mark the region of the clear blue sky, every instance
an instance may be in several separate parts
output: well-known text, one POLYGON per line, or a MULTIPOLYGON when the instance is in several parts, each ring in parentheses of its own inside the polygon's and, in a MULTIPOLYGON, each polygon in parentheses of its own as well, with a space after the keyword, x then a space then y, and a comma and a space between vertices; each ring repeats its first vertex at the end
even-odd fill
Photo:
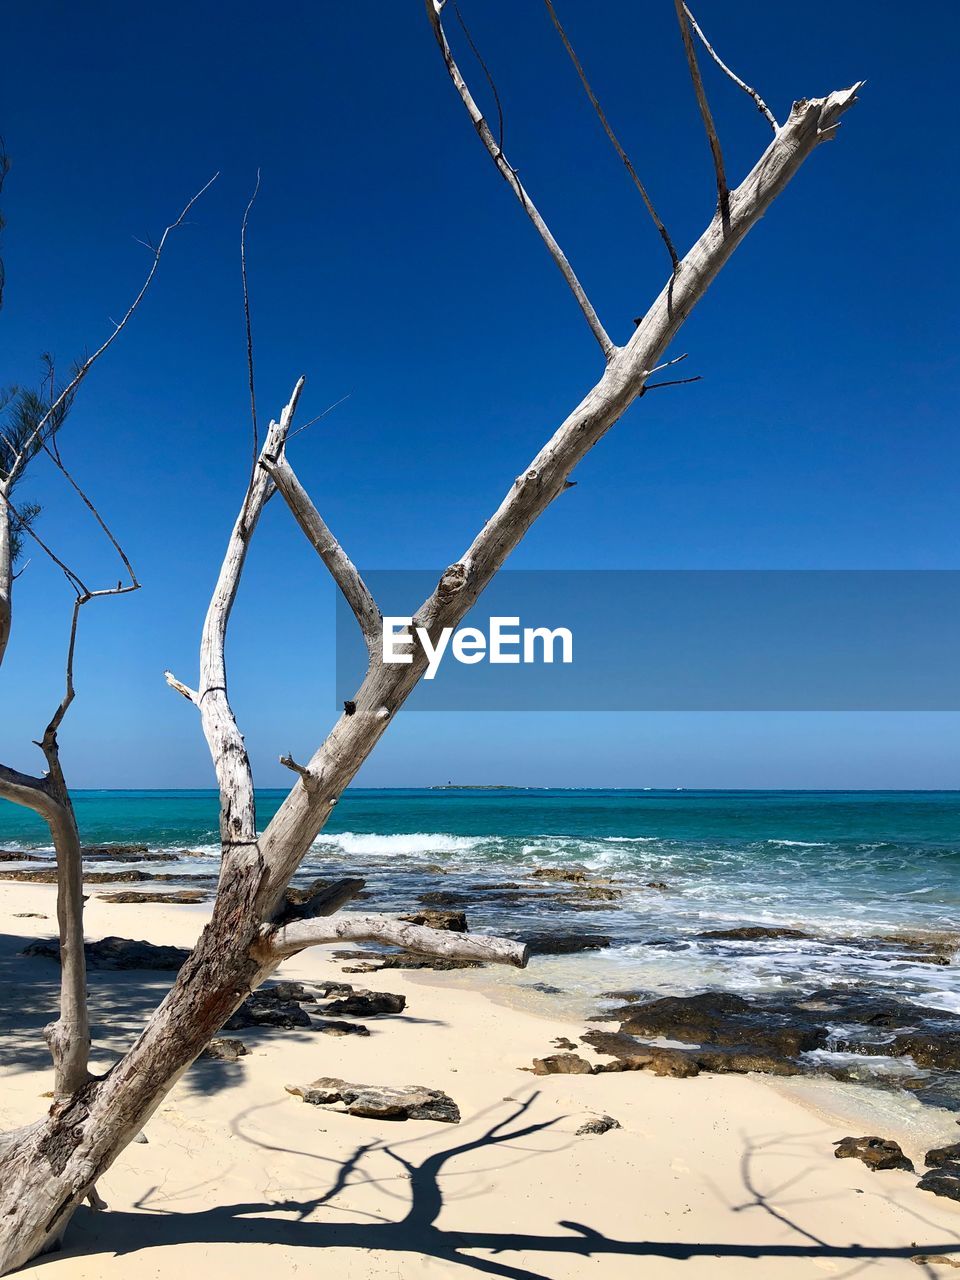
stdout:
MULTIPOLYGON (((162 10, 111 0, 92 6, 9 0, 3 14, 2 128, 13 164, 4 195, 7 294, 0 318, 2 382, 29 381, 46 349, 64 363, 100 340, 139 284, 148 256, 142 247, 217 168, 222 176, 175 240, 137 320, 87 382, 63 440, 64 454, 120 531, 145 585, 141 594, 88 609, 79 650, 79 700, 61 737, 75 786, 208 786, 212 774, 194 712, 162 683, 166 665, 191 683, 202 611, 246 478, 250 448, 238 266, 239 220, 259 164, 264 181, 249 233, 261 411, 278 412, 298 374, 307 374, 306 417, 348 393, 351 399, 291 446, 293 462, 331 524, 361 566, 434 568, 456 558, 536 448, 598 374, 598 352, 556 270, 479 145, 446 78, 419 0, 367 5, 167 3, 162 10)), ((540 522, 511 562, 522 568, 957 568, 958 490, 955 222, 958 199, 954 120, 958 11, 946 4, 922 21, 904 5, 845 0, 808 19, 762 0, 700 0, 696 14, 719 49, 784 117, 791 99, 869 79, 860 103, 738 252, 681 337, 702 383, 646 397, 579 468, 578 487, 540 522)), ((958 786, 957 715, 422 714, 399 719, 359 778, 369 786, 444 781, 687 786, 958 786)), ((464 0, 464 9, 499 85, 506 111, 506 151, 552 223, 614 339, 622 341, 665 279, 665 253, 620 165, 605 143, 541 4, 464 0)), ((233 626, 230 657, 235 702, 263 786, 285 781, 279 752, 309 753, 332 720, 333 589, 282 507, 273 503, 258 535, 233 626)), ((558 7, 607 108, 680 246, 687 247, 712 212, 712 171, 668 0, 649 3, 561 1, 558 7)), ((18 584, 14 637, 0 679, 0 759, 37 768, 36 738, 58 694, 70 595, 47 565, 35 560, 18 584)), ((50 471, 39 465, 23 492, 44 503, 43 534, 95 581, 116 575, 82 509, 50 471)), ((705 69, 732 176, 741 177, 768 141, 768 127, 746 99, 710 68, 705 69)), ((479 94, 484 84, 460 38, 456 49, 479 94)))

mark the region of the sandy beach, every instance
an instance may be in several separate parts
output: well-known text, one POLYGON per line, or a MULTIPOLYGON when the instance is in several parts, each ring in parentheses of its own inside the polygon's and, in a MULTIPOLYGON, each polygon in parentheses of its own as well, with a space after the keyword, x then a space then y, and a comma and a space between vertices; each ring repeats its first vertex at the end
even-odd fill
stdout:
MULTIPOLYGON (((848 1132, 874 1132, 805 1101, 756 1076, 705 1076, 680 1081, 633 1073, 538 1078, 518 1069, 552 1051, 558 1036, 576 1040, 584 1028, 494 1001, 484 991, 484 975, 385 973, 347 977, 328 949, 317 949, 284 966, 279 976, 304 981, 342 980, 407 996, 403 1014, 368 1020, 370 1036, 332 1037, 311 1029, 242 1031, 249 1054, 237 1062, 199 1061, 176 1087, 146 1129, 147 1142, 131 1146, 99 1185, 110 1212, 79 1211, 62 1252, 39 1264, 52 1280, 195 1274, 292 1276, 318 1266, 349 1279, 477 1273, 512 1277, 735 1276, 918 1274, 915 1258, 960 1249, 960 1206, 916 1190, 916 1176, 900 1171, 873 1173, 855 1160, 835 1160, 831 1145, 848 1132), (459 1104, 461 1124, 365 1119, 304 1103, 284 1090, 322 1076, 387 1085, 416 1083, 443 1090, 459 1104), (606 1113, 623 1126, 602 1135, 576 1136, 580 1124, 606 1113)), ((43 884, 5 884, 0 909, 0 966, 5 994, 0 1029, 0 1122, 5 1128, 40 1115, 51 1078, 40 1030, 53 1014, 57 972, 52 961, 19 955, 28 941, 54 936, 54 889, 43 884)), ((169 974, 94 970, 90 973, 95 1067, 103 1069, 134 1034, 169 982, 169 974)), ((87 908, 87 937, 117 936, 188 946, 205 919, 203 907, 106 903, 92 895, 87 908)), ((926 1134, 915 1131, 898 1135, 920 1170, 926 1134)), ((928 1274, 950 1274, 947 1263, 926 1263, 928 1274)))

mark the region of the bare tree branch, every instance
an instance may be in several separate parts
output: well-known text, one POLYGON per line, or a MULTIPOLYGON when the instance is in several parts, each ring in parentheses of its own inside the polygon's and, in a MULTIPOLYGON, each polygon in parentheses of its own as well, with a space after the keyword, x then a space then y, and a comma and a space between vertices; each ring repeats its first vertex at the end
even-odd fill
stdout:
POLYGON ((275 458, 264 456, 261 464, 273 480, 308 540, 320 556, 357 619, 369 651, 374 654, 380 643, 382 627, 382 615, 365 583, 354 565, 321 517, 283 454, 275 458))
POLYGON ((703 84, 697 60, 688 18, 688 11, 683 0, 674 0, 678 20, 685 52, 700 112, 708 140, 715 168, 719 208, 726 217, 729 204, 729 190, 725 173, 721 147, 703 84))
POLYGON ((723 62, 702 31, 688 5, 684 3, 683 7, 693 30, 709 54, 726 75, 744 92, 753 100, 759 111, 763 114, 770 124, 775 134, 780 127, 776 119, 757 91, 747 84, 723 62))
POLYGON ((248 377, 251 410, 253 446, 252 455, 252 467, 256 468, 259 449, 259 435, 256 402, 252 329, 246 261, 246 238, 249 216, 259 192, 261 180, 261 172, 258 166, 255 186, 244 213, 242 222, 240 244, 241 275, 242 279, 248 377))
MULTIPOLYGON (((248 755, 228 697, 225 652, 227 624, 236 598, 249 544, 263 509, 273 490, 273 482, 265 469, 257 465, 250 480, 241 511, 234 526, 206 616, 201 639, 199 688, 195 695, 168 675, 168 683, 198 705, 205 735, 217 775, 221 798, 220 831, 224 854, 237 847, 256 847, 257 837, 254 786, 248 755)), ((281 453, 305 382, 299 379, 278 423, 271 421, 259 459, 281 453)))
POLYGON ((268 933, 260 947, 261 953, 275 960, 289 957, 310 946, 336 941, 374 941, 402 947, 415 952, 449 958, 506 964, 520 968, 526 967, 529 951, 526 945, 511 939, 439 930, 415 925, 387 915, 350 913, 338 917, 290 922, 268 933))
POLYGON ((444 31, 441 19, 443 0, 425 0, 428 16, 449 76, 467 111, 478 134, 500 173, 517 197, 565 279, 601 348, 606 359, 610 360, 618 349, 608 336, 573 269, 520 180, 515 169, 510 165, 470 92, 453 56, 444 31))
POLYGON ((176 220, 165 229, 155 250, 152 264, 140 290, 121 319, 104 342, 81 363, 74 376, 37 424, 33 435, 11 468, 4 482, 8 491, 17 477, 27 457, 29 449, 35 440, 41 438, 46 427, 62 405, 73 395, 92 367, 109 348, 123 330, 137 309, 147 292, 155 275, 168 238, 172 232, 181 226, 190 210, 218 177, 220 173, 216 173, 188 202, 176 220))
POLYGON ((679 261, 675 246, 666 228, 656 210, 645 187, 623 147, 616 136, 600 103, 588 80, 581 62, 557 16, 552 0, 544 0, 546 7, 580 80, 586 94, 593 107, 606 134, 637 188, 648 212, 669 253, 672 265, 675 271, 679 261))

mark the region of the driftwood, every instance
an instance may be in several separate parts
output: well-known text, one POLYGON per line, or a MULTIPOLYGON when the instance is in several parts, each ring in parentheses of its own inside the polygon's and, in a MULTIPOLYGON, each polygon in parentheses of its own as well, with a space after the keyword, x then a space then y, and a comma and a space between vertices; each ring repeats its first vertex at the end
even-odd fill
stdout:
MULTIPOLYGON (((37 780, 0 766, 0 795, 38 810, 59 836, 60 899, 67 918, 62 1017, 51 1037, 58 1063, 58 1092, 46 1118, 0 1139, 0 1275, 21 1266, 59 1241, 78 1203, 95 1195, 95 1182, 143 1128, 169 1091, 239 1006, 289 956, 320 942, 376 940, 443 957, 524 965, 528 949, 520 942, 428 928, 379 914, 307 915, 299 920, 285 895, 289 883, 340 797, 427 669, 422 649, 405 665, 384 664, 380 655, 380 612, 347 554, 323 521, 285 456, 303 384, 299 379, 281 415, 266 431, 217 579, 202 631, 197 689, 168 674, 169 684, 198 709, 220 790, 221 872, 211 918, 166 996, 126 1055, 102 1078, 87 1077, 85 1056, 70 1049, 86 1037, 81 977, 82 947, 77 950, 79 847, 65 786, 56 766, 54 726, 49 778, 37 780), (307 763, 282 759, 298 776, 282 805, 263 831, 258 828, 251 766, 229 697, 225 649, 227 629, 251 539, 267 500, 278 491, 350 604, 370 649, 368 670, 359 690, 307 763)), ((442 24, 443 0, 426 0, 427 16, 451 82, 488 154, 528 215, 571 290, 604 354, 604 368, 596 383, 519 475, 466 551, 448 567, 413 619, 434 639, 443 627, 456 627, 532 524, 569 485, 573 469, 644 391, 680 328, 740 243, 823 140, 833 137, 859 86, 797 102, 752 170, 736 188, 730 189, 693 51, 692 19, 685 5, 677 4, 684 44, 717 168, 718 210, 672 273, 624 346, 613 343, 564 254, 487 124, 455 61, 442 24)), ((358 881, 346 881, 316 910, 336 910, 357 891, 358 881)), ((3 528, 9 541, 9 510, 0 504, 0 592, 3 587, 3 528)))

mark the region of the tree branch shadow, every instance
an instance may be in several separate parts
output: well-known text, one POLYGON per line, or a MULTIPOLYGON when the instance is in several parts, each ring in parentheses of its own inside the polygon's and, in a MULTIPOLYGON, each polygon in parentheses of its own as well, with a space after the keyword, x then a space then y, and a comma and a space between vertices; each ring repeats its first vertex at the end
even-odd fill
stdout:
POLYGON ((689 1260, 704 1257, 718 1259, 829 1260, 854 1264, 850 1273, 883 1260, 907 1260, 918 1254, 960 1254, 958 1238, 893 1246, 862 1244, 833 1245, 814 1235, 769 1202, 771 1193, 760 1193, 749 1171, 750 1149, 745 1155, 741 1170, 750 1199, 747 1205, 730 1205, 733 1211, 756 1205, 799 1236, 796 1243, 761 1244, 614 1238, 575 1220, 559 1220, 555 1234, 512 1231, 444 1229, 437 1225, 445 1202, 439 1179, 448 1163, 477 1150, 500 1149, 555 1126, 563 1117, 524 1123, 527 1113, 539 1095, 533 1094, 474 1138, 415 1160, 403 1151, 410 1143, 375 1140, 360 1144, 338 1167, 329 1188, 313 1198, 235 1203, 189 1213, 149 1208, 152 1192, 143 1197, 135 1212, 94 1213, 81 1208, 68 1237, 69 1252, 90 1256, 102 1251, 125 1257, 151 1247, 177 1243, 281 1245, 292 1248, 337 1248, 426 1257, 504 1280, 549 1280, 549 1273, 504 1260, 503 1253, 545 1255, 539 1266, 549 1266, 549 1258, 601 1258, 689 1260), (333 1202, 359 1174, 361 1181, 378 1181, 365 1172, 364 1163, 373 1152, 384 1153, 402 1169, 411 1196, 406 1214, 393 1221, 347 1209, 353 1217, 368 1216, 366 1221, 312 1220, 314 1212, 337 1210, 333 1202))

